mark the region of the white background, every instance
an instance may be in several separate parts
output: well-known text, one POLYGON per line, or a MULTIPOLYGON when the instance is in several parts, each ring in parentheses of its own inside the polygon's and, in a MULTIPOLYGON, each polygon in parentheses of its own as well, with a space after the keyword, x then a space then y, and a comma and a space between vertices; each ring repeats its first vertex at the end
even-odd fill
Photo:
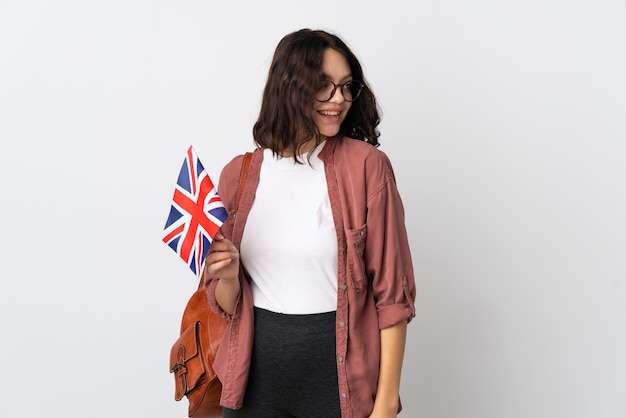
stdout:
POLYGON ((405 205, 418 287, 417 316, 409 328, 402 392, 406 418, 624 418, 626 412, 626 3, 621 0, 462 0, 297 2, 290 1, 0 0, 0 417, 125 418, 186 417, 187 401, 173 402, 173 377, 168 373, 169 349, 177 336, 181 313, 196 284, 192 273, 160 239, 174 185, 186 148, 192 143, 215 182, 223 165, 235 155, 253 148, 251 133, 273 49, 284 34, 303 27, 324 28, 340 34, 358 55, 383 109, 381 147, 392 159, 405 205))

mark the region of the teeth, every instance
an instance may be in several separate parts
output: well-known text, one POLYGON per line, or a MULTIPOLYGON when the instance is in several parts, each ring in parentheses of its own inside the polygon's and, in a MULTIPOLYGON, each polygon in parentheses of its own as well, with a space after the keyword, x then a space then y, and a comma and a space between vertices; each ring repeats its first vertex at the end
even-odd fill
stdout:
POLYGON ((341 113, 338 111, 325 111, 321 110, 320 113, 326 116, 337 116, 341 113))

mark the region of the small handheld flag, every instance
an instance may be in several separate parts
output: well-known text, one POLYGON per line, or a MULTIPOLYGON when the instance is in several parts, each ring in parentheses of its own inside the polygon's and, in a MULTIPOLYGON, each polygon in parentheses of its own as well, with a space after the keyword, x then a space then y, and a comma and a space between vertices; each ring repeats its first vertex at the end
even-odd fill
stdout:
POLYGON ((201 274, 205 258, 214 236, 225 221, 228 215, 221 199, 192 146, 190 146, 180 171, 169 215, 165 224, 163 241, 174 250, 197 276, 201 274))

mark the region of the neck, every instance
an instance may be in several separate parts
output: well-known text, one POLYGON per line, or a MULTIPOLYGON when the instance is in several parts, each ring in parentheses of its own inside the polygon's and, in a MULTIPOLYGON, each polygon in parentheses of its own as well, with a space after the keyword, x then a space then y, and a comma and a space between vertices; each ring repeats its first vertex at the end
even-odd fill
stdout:
MULTIPOLYGON (((316 144, 314 139, 311 139, 305 143, 300 147, 298 151, 299 155, 307 154, 315 149, 317 145, 316 144)), ((290 150, 283 150, 277 153, 282 157, 294 157, 294 153, 290 150)), ((323 143, 328 138, 323 136, 322 139, 323 140, 319 143, 323 143)))

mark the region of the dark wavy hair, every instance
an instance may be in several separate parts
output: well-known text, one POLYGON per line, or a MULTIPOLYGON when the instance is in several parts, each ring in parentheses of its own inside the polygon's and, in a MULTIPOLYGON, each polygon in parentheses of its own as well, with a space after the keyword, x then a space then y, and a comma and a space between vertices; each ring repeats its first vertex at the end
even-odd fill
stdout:
POLYGON ((254 140, 260 147, 272 149, 275 154, 285 150, 297 157, 302 146, 314 137, 317 146, 324 140, 313 119, 314 95, 325 79, 322 69, 324 52, 328 47, 336 50, 345 57, 350 67, 353 79, 362 82, 364 86, 360 96, 354 101, 340 129, 339 134, 378 146, 378 138, 380 134, 377 127, 380 122, 379 109, 373 93, 364 77, 361 65, 356 57, 344 42, 337 36, 321 30, 302 29, 287 35, 280 41, 275 51, 264 90, 260 113, 253 129, 254 140))

